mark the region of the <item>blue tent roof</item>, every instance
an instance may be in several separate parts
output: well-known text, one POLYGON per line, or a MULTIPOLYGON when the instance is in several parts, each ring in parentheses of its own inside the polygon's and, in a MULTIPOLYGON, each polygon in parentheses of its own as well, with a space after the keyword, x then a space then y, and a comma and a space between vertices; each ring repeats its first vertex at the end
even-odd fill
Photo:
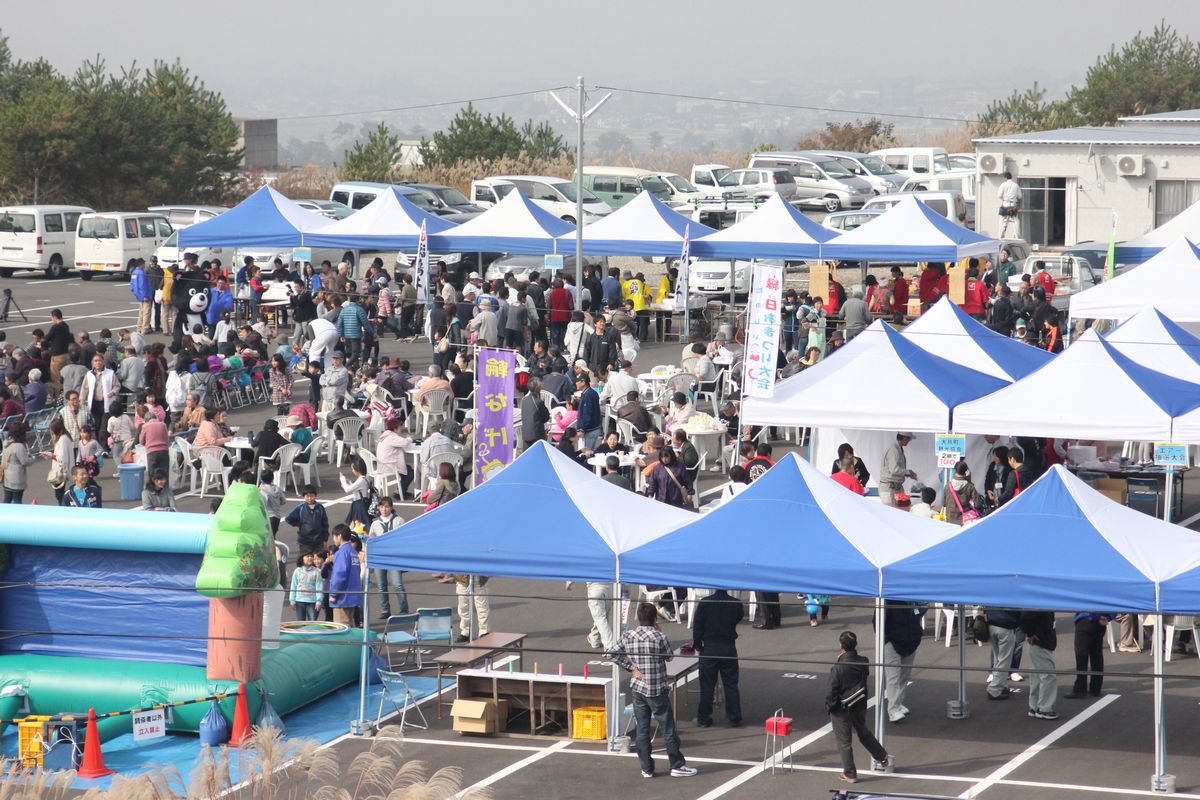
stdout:
POLYGON ((368 542, 367 555, 369 567, 537 579, 615 581, 617 555, 694 520, 694 514, 637 495, 605 481, 540 441, 498 474, 448 503, 414 519, 397 530, 368 542))
POLYGON ((707 236, 695 242, 690 251, 696 256, 717 259, 776 259, 819 258, 822 243, 837 237, 837 232, 814 222, 777 194, 772 194, 766 203, 753 213, 734 225, 707 236))
POLYGON ((969 316, 948 297, 944 297, 903 330, 902 335, 928 352, 995 376, 1018 380, 1043 366, 1053 359, 1053 354, 1010 338, 988 328, 969 316))
POLYGON ((622 580, 631 583, 702 587, 745 588, 877 597, 880 567, 954 535, 954 527, 893 509, 850 492, 792 453, 786 456, 740 494, 687 526, 627 553, 622 559, 622 580))
POLYGON ((1200 577, 1186 575, 1185 570, 1200 567, 1200 536, 1114 502, 1096 492, 1058 464, 1007 504, 948 540, 884 568, 883 591, 890 598, 1054 610, 1149 611, 1158 610, 1156 585, 1180 574, 1178 599, 1171 607, 1190 612, 1200 609, 1200 577))
POLYGON ((455 228, 454 223, 417 207, 393 186, 389 186, 370 203, 354 214, 334 222, 320 232, 306 237, 305 242, 308 246, 353 249, 377 248, 387 250, 410 250, 418 247, 421 225, 425 224, 427 236, 455 228))
MULTIPOLYGON (((588 255, 667 256, 681 256, 683 237, 687 229, 690 244, 714 232, 714 230, 681 214, 670 208, 648 192, 643 192, 630 202, 611 214, 583 228, 583 252, 588 255)), ((574 245, 574 234, 560 237, 559 246, 560 252, 574 245)))
POLYGON ((523 254, 544 254, 556 252, 555 238, 574 233, 575 227, 538 206, 518 191, 512 190, 494 206, 478 216, 447 231, 428 237, 431 252, 501 252, 523 254))
POLYGON ((211 219, 180 230, 178 239, 180 248, 197 247, 292 247, 307 245, 306 235, 312 234, 332 224, 331 220, 301 207, 269 186, 264 186, 233 208, 211 219))

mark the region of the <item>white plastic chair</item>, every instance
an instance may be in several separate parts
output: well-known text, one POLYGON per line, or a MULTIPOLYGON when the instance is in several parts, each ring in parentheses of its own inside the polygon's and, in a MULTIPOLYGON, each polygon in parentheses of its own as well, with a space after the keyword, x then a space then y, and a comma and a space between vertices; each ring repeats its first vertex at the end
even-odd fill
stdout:
POLYGON ((674 587, 666 587, 660 590, 651 590, 645 585, 640 586, 642 600, 648 602, 656 604, 660 600, 664 599, 669 593, 672 597, 671 603, 674 610, 674 621, 678 621, 681 617, 681 603, 675 595, 674 587))
POLYGON ((200 497, 203 498, 210 484, 214 481, 219 481, 222 491, 228 491, 229 479, 232 468, 230 453, 224 448, 217 446, 198 448, 196 453, 201 463, 200 474, 200 497))
POLYGON ((463 453, 439 453, 431 457, 423 467, 423 490, 431 489, 436 480, 441 463, 448 463, 454 466, 456 476, 461 470, 464 459, 463 453))
MULTIPOLYGON (((1193 643, 1197 651, 1197 657, 1200 658, 1200 639, 1197 631, 1196 616, 1176 615, 1171 623, 1166 623, 1164 627, 1165 660, 1171 661, 1173 652, 1176 631, 1181 629, 1185 630, 1190 629, 1192 633, 1193 643)), ((1107 627, 1111 630, 1115 623, 1111 621, 1107 627)))
POLYGON ((295 460, 302 450, 301 445, 297 443, 288 443, 280 447, 269 457, 259 457, 256 476, 260 479, 262 472, 268 461, 276 461, 279 465, 276 471, 276 475, 280 480, 279 487, 286 492, 287 488, 287 480, 290 476, 294 490, 299 494, 299 486, 294 470, 295 460))
POLYGON ((347 418, 337 420, 332 429, 333 437, 333 445, 336 451, 336 462, 339 469, 342 465, 343 456, 346 451, 358 448, 361 444, 363 431, 365 423, 361 418, 347 418))
POLYGON ((180 437, 176 437, 175 441, 179 447, 179 451, 182 457, 182 469, 187 471, 189 478, 189 489, 192 493, 196 491, 198 482, 200 475, 200 471, 194 462, 197 457, 193 452, 191 445, 186 438, 180 437))
POLYGON ((312 484, 320 488, 321 482, 319 473, 318 462, 324 448, 326 440, 319 436, 313 438, 311 442, 293 458, 292 466, 294 470, 299 470, 303 477, 305 484, 312 484), (299 456, 308 453, 307 461, 301 460, 299 456))
POLYGON ((428 436, 431 421, 435 419, 446 420, 450 414, 451 404, 451 395, 448 390, 434 389, 425 393, 416 407, 421 417, 422 435, 428 436))

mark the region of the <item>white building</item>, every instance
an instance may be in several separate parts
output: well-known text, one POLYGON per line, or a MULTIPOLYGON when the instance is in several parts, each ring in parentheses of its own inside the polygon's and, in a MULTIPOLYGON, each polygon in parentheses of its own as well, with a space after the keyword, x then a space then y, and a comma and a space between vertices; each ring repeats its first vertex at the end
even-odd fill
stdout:
POLYGON ((1166 222, 1200 198, 1200 109, 1122 118, 1115 127, 1080 127, 975 139, 980 174, 977 192, 976 225, 980 232, 999 236, 1002 227, 997 192, 1008 170, 1023 189, 1018 231, 1005 230, 1007 236, 1018 235, 1031 243, 1046 246, 1072 245, 1084 241, 1108 241, 1116 217, 1117 240, 1133 239, 1166 222))

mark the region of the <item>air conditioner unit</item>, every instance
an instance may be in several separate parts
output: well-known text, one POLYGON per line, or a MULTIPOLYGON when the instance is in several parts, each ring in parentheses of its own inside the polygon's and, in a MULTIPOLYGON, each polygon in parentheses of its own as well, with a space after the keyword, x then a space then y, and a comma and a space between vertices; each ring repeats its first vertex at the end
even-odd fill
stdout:
POLYGON ((1145 170, 1145 157, 1140 154, 1118 154, 1115 158, 1117 172, 1120 176, 1129 177, 1140 176, 1144 174, 1145 170))
POLYGON ((1004 154, 998 153, 981 153, 978 158, 977 163, 982 174, 1001 174, 1004 170, 1005 158, 1004 154))

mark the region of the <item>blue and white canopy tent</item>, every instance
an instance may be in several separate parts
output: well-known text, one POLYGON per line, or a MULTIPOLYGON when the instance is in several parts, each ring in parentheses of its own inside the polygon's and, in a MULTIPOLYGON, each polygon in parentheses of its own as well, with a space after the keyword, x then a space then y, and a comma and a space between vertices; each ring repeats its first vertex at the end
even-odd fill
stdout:
POLYGON ((821 256, 821 245, 837 236, 836 232, 811 220, 777 194, 772 194, 765 204, 733 226, 710 234, 692 244, 690 248, 692 254, 699 257, 718 259, 816 259, 821 256))
POLYGON ((305 245, 348 249, 407 250, 415 249, 418 245, 422 222, 429 236, 451 230, 456 226, 442 217, 424 211, 396 191, 395 187, 390 187, 378 195, 373 201, 354 214, 334 222, 319 232, 306 237, 305 245))
POLYGON ((1009 338, 988 328, 966 314, 948 297, 944 297, 904 329, 901 335, 927 352, 1008 382, 1018 380, 1035 371, 1053 359, 1053 354, 1009 338))
MULTIPOLYGON (((681 254, 685 228, 688 232, 689 248, 694 247, 702 237, 715 233, 712 229, 678 213, 664 204, 649 192, 641 192, 634 200, 607 216, 583 228, 583 251, 585 255, 661 256, 678 258, 681 254)), ((567 252, 574 247, 574 232, 559 237, 559 248, 567 252)))
POLYGON ((828 259, 935 261, 948 262, 998 252, 999 241, 960 226, 934 211, 916 198, 907 196, 882 215, 825 243, 822 248, 822 257, 828 259))
POLYGON ((1019 381, 988 396, 961 405, 955 413, 955 429, 960 432, 1151 442, 1175 440, 1175 420, 1200 406, 1200 385, 1161 373, 1130 359, 1090 329, 1046 366, 1019 381))
POLYGON ((305 209, 268 186, 264 186, 233 208, 211 219, 180 230, 178 239, 181 250, 191 247, 292 247, 308 245, 307 238, 333 224, 330 219, 305 209))
POLYGON ((1116 328, 1104 335, 1104 340, 1120 352, 1141 365, 1162 373, 1195 383, 1200 383, 1200 339, 1170 319, 1155 307, 1145 307, 1116 328))
POLYGON ((713 588, 755 587, 760 590, 879 597, 883 567, 954 536, 958 528, 895 509, 847 490, 794 453, 788 454, 737 496, 684 527, 627 552, 622 559, 622 577, 630 582, 713 588))
POLYGON ((1181 324, 1200 323, 1200 247, 1182 236, 1142 264, 1098 285, 1070 297, 1069 308, 1072 319, 1111 319, 1121 321, 1129 318, 1146 306, 1153 305, 1174 321, 1181 324))
POLYGON ((370 567, 547 580, 579 580, 611 583, 620 579, 620 555, 695 520, 694 514, 632 493, 602 480, 543 442, 538 442, 497 475, 452 501, 414 519, 389 534, 370 540, 366 558, 370 567), (536 509, 540 518, 553 521, 552 526, 531 524, 528 509, 536 509))
MULTIPOLYGON (((430 252, 446 253, 461 252, 502 252, 518 254, 546 254, 558 252, 557 237, 573 238, 575 227, 546 211, 513 189, 500 202, 477 217, 446 231, 429 237, 430 252)), ((565 248, 560 252, 570 252, 572 248, 565 248)))
MULTIPOLYGON (((930 600, 1010 608, 1112 612, 1191 613, 1200 608, 1200 538, 1192 531, 1156 519, 1105 498, 1058 464, 1003 507, 950 539, 883 568, 884 593, 891 599, 930 600)), ((1154 630, 1155 784, 1166 776, 1165 725, 1163 715, 1163 624, 1160 616, 1154 630)))
POLYGON ((778 384, 772 398, 745 398, 742 407, 742 424, 800 426, 938 432, 954 430, 953 415, 955 407, 1003 388, 1009 382, 929 353, 900 334, 879 319, 830 357, 778 384), (889 398, 886 403, 877 402, 880 397, 889 398))

